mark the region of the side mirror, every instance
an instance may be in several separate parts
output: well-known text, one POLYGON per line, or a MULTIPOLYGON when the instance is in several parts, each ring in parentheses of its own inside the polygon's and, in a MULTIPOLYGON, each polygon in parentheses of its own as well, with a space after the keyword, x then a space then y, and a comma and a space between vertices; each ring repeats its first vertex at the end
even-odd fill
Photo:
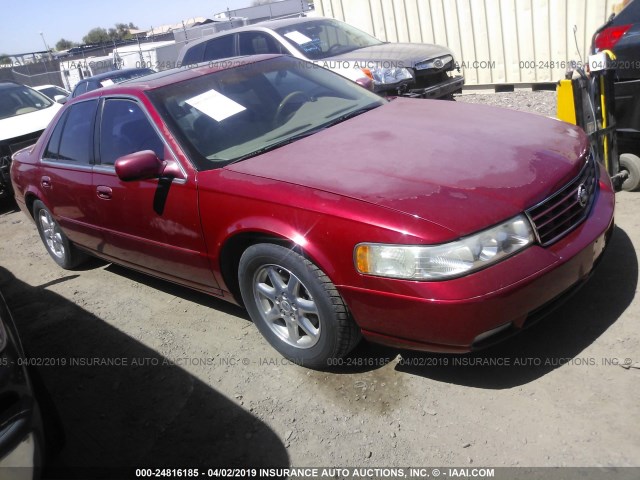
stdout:
POLYGON ((149 150, 137 152, 118 158, 115 163, 115 172, 122 181, 129 181, 144 180, 159 177, 163 172, 165 166, 164 162, 159 159, 153 151, 149 150))
POLYGON ((60 104, 65 104, 67 101, 67 97, 63 95, 55 95, 53 100, 60 104))

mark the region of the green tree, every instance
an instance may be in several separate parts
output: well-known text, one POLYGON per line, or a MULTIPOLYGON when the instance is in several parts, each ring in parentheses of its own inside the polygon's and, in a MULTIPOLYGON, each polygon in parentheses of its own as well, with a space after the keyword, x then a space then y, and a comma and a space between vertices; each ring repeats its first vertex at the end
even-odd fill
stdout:
POLYGON ((0 64, 4 65, 6 64, 10 64, 11 62, 11 60, 9 56, 5 54, 0 54, 0 64))
POLYGON ((56 50, 59 51, 68 50, 73 47, 76 46, 76 43, 65 39, 61 38, 55 45, 56 50))
POLYGON ((83 38, 83 42, 86 44, 99 44, 107 42, 111 39, 106 29, 99 27, 97 27, 90 30, 83 38))
POLYGON ((116 41, 127 40, 133 38, 133 36, 130 31, 132 29, 138 29, 138 27, 131 22, 127 23, 116 23, 114 27, 107 29, 100 27, 96 27, 89 31, 87 35, 83 39, 84 44, 97 44, 116 41))

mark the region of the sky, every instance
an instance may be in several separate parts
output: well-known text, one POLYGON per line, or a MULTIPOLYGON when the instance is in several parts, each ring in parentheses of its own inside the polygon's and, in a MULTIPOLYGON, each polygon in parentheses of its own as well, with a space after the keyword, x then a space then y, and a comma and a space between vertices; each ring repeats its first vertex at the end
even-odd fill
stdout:
POLYGON ((0 10, 2 14, 2 31, 0 37, 0 54, 14 54, 45 50, 43 36, 48 46, 53 49, 57 41, 63 38, 76 42, 81 42, 83 36, 94 27, 111 28, 116 23, 133 23, 142 29, 160 25, 177 23, 186 19, 201 16, 210 17, 229 8, 233 10, 251 5, 251 0, 108 0, 104 1, 86 0, 66 0, 62 1, 40 0, 0 0, 0 10))

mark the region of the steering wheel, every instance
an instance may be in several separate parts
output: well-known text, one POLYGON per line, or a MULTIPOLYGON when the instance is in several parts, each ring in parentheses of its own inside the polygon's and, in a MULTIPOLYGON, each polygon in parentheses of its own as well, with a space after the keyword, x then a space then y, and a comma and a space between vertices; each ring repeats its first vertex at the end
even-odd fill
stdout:
POLYGON ((276 112, 273 119, 273 128, 275 128, 281 124, 281 117, 283 113, 286 106, 295 98, 300 96, 306 100, 310 97, 307 94, 301 91, 293 91, 284 97, 279 104, 276 112))

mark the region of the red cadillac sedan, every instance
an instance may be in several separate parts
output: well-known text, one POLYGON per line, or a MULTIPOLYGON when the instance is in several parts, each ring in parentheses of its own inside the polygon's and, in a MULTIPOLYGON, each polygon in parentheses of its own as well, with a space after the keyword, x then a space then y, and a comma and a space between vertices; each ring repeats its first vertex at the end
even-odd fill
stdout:
POLYGON ((536 321, 587 279, 601 255, 613 228, 614 192, 605 170, 590 151, 587 136, 574 126, 539 116, 463 103, 401 99, 388 101, 331 72, 288 56, 257 56, 163 72, 85 94, 67 103, 34 146, 14 154, 11 175, 19 207, 35 222, 49 255, 63 268, 74 268, 90 254, 245 306, 259 331, 283 357, 319 369, 348 354, 361 338, 394 346, 440 352, 466 352, 499 341, 536 321))

